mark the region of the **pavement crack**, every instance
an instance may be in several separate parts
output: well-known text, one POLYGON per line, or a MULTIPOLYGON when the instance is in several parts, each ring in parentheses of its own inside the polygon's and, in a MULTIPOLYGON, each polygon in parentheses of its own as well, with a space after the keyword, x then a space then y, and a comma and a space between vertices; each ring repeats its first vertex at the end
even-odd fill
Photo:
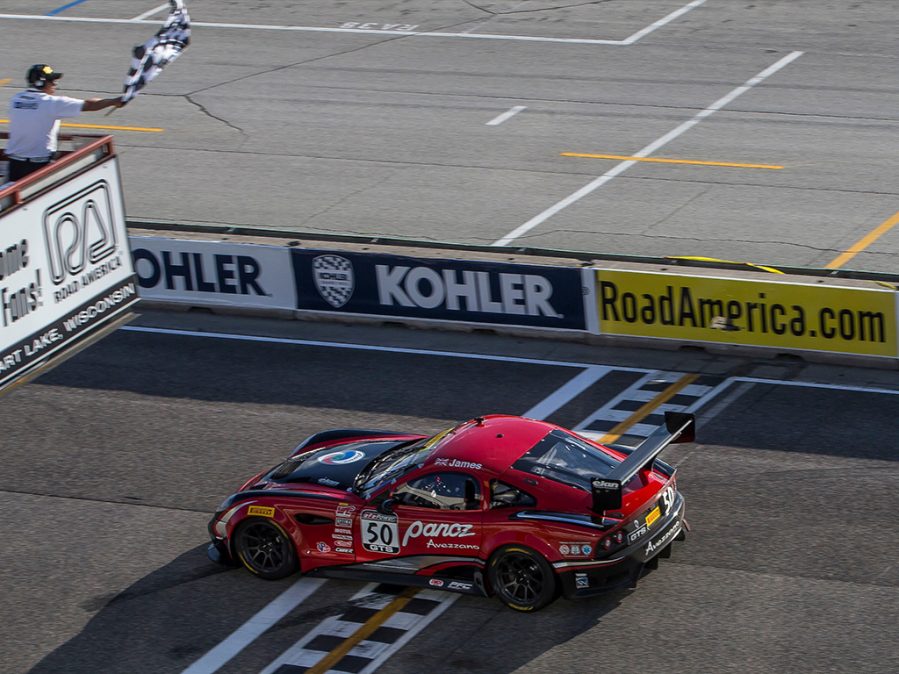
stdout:
POLYGON ((205 106, 194 99, 192 94, 185 94, 184 97, 187 101, 198 108, 203 114, 212 119, 222 123, 228 127, 238 132, 244 140, 248 139, 246 132, 240 127, 233 124, 226 119, 212 114, 205 106))
POLYGON ((546 12, 556 10, 573 8, 583 6, 596 5, 603 4, 612 0, 590 0, 559 5, 555 6, 530 9, 515 9, 503 11, 499 11, 486 8, 476 4, 468 0, 462 0, 464 4, 468 5, 472 8, 489 14, 493 16, 497 16, 517 14, 546 12))
MULTIPOLYGON (((266 69, 255 73, 248 74, 195 90, 185 95, 190 101, 191 96, 223 86, 236 83, 262 75, 269 74, 297 67, 319 62, 336 57, 347 55, 395 41, 415 37, 416 33, 411 31, 407 34, 392 35, 384 39, 352 48, 266 69)), ((438 27, 429 32, 446 30, 471 23, 470 19, 449 25, 438 27)))
POLYGON ((371 185, 367 185, 361 188, 351 192, 339 198, 338 200, 319 211, 310 215, 303 219, 300 225, 306 225, 311 221, 333 209, 348 201, 354 197, 369 190, 374 189, 392 179, 397 171, 392 171, 387 176, 380 179, 371 185))

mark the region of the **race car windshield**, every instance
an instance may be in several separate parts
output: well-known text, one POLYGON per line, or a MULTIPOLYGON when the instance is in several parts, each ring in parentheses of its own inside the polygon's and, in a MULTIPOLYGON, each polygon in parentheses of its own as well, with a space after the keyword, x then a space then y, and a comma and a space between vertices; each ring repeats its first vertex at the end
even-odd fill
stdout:
POLYGON ((370 492, 382 485, 397 478, 415 467, 420 466, 435 449, 439 443, 452 429, 447 429, 429 438, 407 445, 400 446, 383 454, 364 471, 358 477, 353 489, 358 493, 365 493, 370 492))
POLYGON ((590 492, 592 478, 606 476, 618 464, 614 459, 572 434, 559 430, 553 430, 511 466, 515 469, 538 475, 590 492))

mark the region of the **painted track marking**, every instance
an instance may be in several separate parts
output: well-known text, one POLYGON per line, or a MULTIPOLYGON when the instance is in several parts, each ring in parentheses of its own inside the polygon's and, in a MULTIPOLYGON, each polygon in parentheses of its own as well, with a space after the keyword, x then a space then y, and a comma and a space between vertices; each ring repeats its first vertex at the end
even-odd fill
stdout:
POLYGON ((502 123, 518 113, 526 109, 526 106, 514 106, 507 111, 486 122, 486 125, 495 126, 502 124, 502 123))
MULTIPOLYGON (((646 146, 635 154, 636 158, 647 157, 684 133, 703 120, 718 111, 741 95, 762 82, 802 55, 802 51, 795 51, 781 59, 710 105, 671 131, 646 146)), ((494 246, 505 246, 526 234, 543 222, 596 190, 637 163, 635 158, 620 163, 586 185, 529 220, 492 244, 494 246)))
MULTIPOLYGON (((503 41, 516 41, 575 44, 622 46, 629 46, 695 8, 703 4, 706 0, 694 0, 686 5, 622 40, 574 38, 559 38, 535 36, 468 33, 464 32, 454 33, 434 31, 408 31, 302 26, 232 23, 192 22, 192 26, 219 29, 232 29, 360 34, 477 39, 503 41)), ((119 19, 8 14, 0 14, 0 19, 23 20, 46 20, 91 23, 151 23, 155 25, 157 21, 147 21, 146 17, 156 13, 158 9, 131 19, 119 19)))
POLYGON ((613 159, 651 163, 676 164, 705 166, 760 169, 779 170, 786 167, 779 165, 725 162, 663 158, 655 158, 608 154, 598 154, 567 152, 562 152, 559 156, 582 158, 613 159))
POLYGON ((183 674, 212 674, 233 658, 257 638, 299 605, 326 581, 322 579, 302 577, 289 588, 254 615, 224 640, 183 671, 183 674))
POLYGON ((897 224, 899 224, 899 210, 881 224, 827 264, 826 268, 834 269, 840 267, 853 258, 889 231, 897 224))
POLYGON ((170 4, 167 2, 160 5, 155 8, 145 12, 133 18, 129 21, 137 22, 135 21, 142 21, 161 12, 170 8, 170 4))
MULTIPOLYGON (((100 125, 77 123, 62 123, 60 127, 69 128, 94 129, 97 130, 113 130, 152 133, 161 133, 165 131, 163 128, 149 127, 114 126, 112 125, 100 125)), ((9 124, 9 119, 0 119, 0 124, 9 124)))

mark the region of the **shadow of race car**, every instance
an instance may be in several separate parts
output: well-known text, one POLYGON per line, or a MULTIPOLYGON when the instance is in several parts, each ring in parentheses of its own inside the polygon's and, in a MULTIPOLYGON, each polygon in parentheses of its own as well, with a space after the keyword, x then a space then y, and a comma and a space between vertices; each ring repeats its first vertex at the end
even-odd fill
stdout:
POLYGON ((484 596, 495 595, 511 609, 534 612, 554 600, 560 593, 569 598, 586 597, 615 587, 635 585, 645 566, 670 553, 672 542, 685 537, 684 498, 676 488, 675 469, 657 458, 666 445, 694 440, 695 421, 693 415, 667 412, 663 424, 637 447, 606 446, 551 423, 515 416, 493 415, 475 418, 431 436, 373 430, 329 430, 308 437, 282 463, 251 478, 221 504, 209 524, 211 560, 242 565, 261 578, 276 579, 295 573, 424 587, 484 596))

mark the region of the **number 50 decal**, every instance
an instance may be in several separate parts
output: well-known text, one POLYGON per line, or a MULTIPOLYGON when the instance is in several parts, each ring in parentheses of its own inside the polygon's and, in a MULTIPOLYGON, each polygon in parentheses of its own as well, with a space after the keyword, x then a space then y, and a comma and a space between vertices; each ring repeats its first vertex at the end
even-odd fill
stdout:
POLYGON ((369 551, 381 553, 396 554, 400 551, 397 519, 396 515, 388 515, 372 510, 365 510, 360 513, 360 524, 363 548, 369 551))

